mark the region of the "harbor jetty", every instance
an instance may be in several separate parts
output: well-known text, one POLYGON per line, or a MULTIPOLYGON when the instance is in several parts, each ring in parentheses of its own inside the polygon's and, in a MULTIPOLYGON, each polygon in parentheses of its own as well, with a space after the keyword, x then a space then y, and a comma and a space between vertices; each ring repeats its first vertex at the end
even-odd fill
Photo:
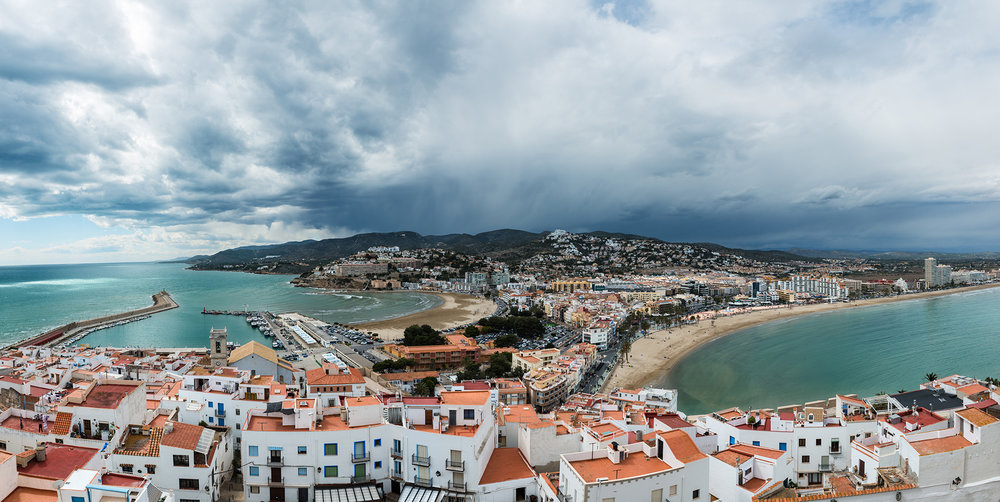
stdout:
POLYGON ((94 331, 147 318, 154 314, 179 307, 166 291, 161 291, 152 296, 154 305, 148 307, 121 313, 83 321, 76 321, 53 329, 34 337, 16 343, 9 347, 46 346, 57 345, 61 343, 74 342, 94 331))

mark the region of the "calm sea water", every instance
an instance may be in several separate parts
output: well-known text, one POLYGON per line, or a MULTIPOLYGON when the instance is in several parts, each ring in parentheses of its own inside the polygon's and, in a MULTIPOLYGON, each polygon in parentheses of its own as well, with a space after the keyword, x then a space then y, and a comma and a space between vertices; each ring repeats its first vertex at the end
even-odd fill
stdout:
POLYGON ((206 346, 209 330, 214 327, 227 327, 231 341, 243 343, 252 339, 265 340, 242 317, 202 315, 202 308, 239 310, 247 306, 251 309, 278 312, 296 311, 330 322, 352 323, 392 318, 437 306, 441 301, 436 296, 412 292, 380 293, 329 294, 306 288, 297 288, 288 283, 292 276, 259 275, 235 272, 191 271, 184 264, 143 263, 111 264, 59 265, 0 267, 0 343, 5 344, 75 320, 83 320, 152 305, 152 294, 165 289, 181 307, 157 314, 148 319, 96 332, 83 339, 81 343, 101 345, 153 347, 183 347, 206 346))
POLYGON ((836 393, 869 396, 883 391, 890 393, 917 388, 929 371, 944 377, 955 373, 975 377, 1000 376, 1000 287, 938 297, 819 313, 758 326, 735 333, 701 347, 683 360, 656 384, 680 390, 679 409, 690 414, 700 414, 736 406, 747 408, 769 408, 831 397, 836 393))

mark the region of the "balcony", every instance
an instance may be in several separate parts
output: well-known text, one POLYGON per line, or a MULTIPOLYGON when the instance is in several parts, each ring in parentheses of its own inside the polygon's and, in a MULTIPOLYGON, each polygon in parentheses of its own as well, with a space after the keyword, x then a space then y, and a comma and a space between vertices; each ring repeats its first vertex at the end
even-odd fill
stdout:
POLYGON ((402 451, 399 449, 392 448, 390 451, 391 456, 394 458, 402 459, 403 457, 402 451))
POLYGON ((413 454, 411 461, 413 465, 420 466, 429 467, 430 461, 429 456, 423 457, 413 454))
POLYGON ((268 477, 267 482, 268 480, 268 485, 274 487, 280 487, 284 485, 284 481, 283 477, 268 477))
POLYGON ((414 476, 414 483, 420 486, 429 487, 433 487, 433 480, 430 478, 423 478, 419 476, 414 476))
POLYGON ((446 469, 452 471, 457 471, 459 472, 464 471, 464 461, 458 461, 446 460, 446 469))
POLYGON ((832 471, 833 467, 831 463, 820 463, 817 469, 821 472, 828 472, 832 471))
POLYGON ((829 452, 832 454, 838 454, 842 453, 841 447, 840 447, 839 443, 832 443, 830 447, 829 452))
POLYGON ((393 469, 390 472, 390 476, 394 478, 401 479, 403 479, 403 475, 401 470, 397 470, 393 469))
POLYGON ((448 481, 447 490, 451 491, 460 492, 466 492, 466 483, 462 482, 463 483, 457 483, 452 481, 448 481))
POLYGON ((370 481, 371 477, 366 474, 361 475, 357 475, 351 476, 350 481, 353 484, 364 483, 370 481))
POLYGON ((226 417, 225 410, 223 409, 216 408, 214 413, 216 417, 226 417))
POLYGON ((356 452, 352 453, 352 463, 361 463, 366 462, 370 460, 370 453, 366 451, 364 452, 356 452))
POLYGON ((268 457, 267 462, 268 466, 279 466, 283 465, 283 457, 281 456, 276 456, 272 455, 268 457))

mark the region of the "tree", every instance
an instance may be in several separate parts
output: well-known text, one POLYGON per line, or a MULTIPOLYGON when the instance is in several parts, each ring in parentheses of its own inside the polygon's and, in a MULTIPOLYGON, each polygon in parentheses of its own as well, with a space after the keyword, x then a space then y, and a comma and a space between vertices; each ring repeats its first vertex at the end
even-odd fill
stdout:
POLYGON ((419 396, 434 396, 436 387, 438 384, 438 379, 434 377, 426 377, 416 384, 413 394, 419 396))
POLYGON ((500 352, 490 355, 489 366, 486 371, 486 375, 491 378, 496 378, 503 377, 511 371, 512 367, 512 354, 508 352, 500 352))
POLYGON ((408 346, 439 345, 443 345, 447 343, 445 339, 435 330, 430 326, 425 324, 421 326, 415 325, 408 326, 404 331, 403 345, 408 346))
POLYGON ((480 363, 473 362, 467 358, 464 361, 465 365, 463 370, 456 375, 459 381, 473 380, 481 379, 480 363))
POLYGON ((932 382, 936 380, 937 380, 938 376, 937 374, 933 372, 928 372, 930 373, 925 374, 925 378, 928 382, 932 382))
POLYGON ((519 339, 517 335, 513 334, 507 334, 499 337, 494 341, 494 346, 498 348, 513 347, 517 343, 519 339))
POLYGON ((625 361, 628 361, 628 356, 631 349, 631 342, 630 337, 626 336, 623 340, 620 348, 620 352, 625 359, 625 361))
POLYGON ((469 326, 465 328, 465 336, 472 338, 474 338, 480 335, 481 334, 479 328, 473 325, 474 326, 469 326))

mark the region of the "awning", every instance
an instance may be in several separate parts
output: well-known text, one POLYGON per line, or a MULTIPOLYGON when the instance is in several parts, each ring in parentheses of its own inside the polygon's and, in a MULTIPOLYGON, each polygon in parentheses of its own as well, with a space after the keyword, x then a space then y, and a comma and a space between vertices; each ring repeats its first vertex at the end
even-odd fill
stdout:
POLYGON ((373 502, 382 500, 382 495, 378 489, 378 485, 372 484, 335 488, 315 488, 315 498, 316 502, 373 502))
POLYGON ((403 487, 398 502, 437 502, 441 495, 441 490, 438 488, 433 488, 414 485, 407 485, 403 487))

